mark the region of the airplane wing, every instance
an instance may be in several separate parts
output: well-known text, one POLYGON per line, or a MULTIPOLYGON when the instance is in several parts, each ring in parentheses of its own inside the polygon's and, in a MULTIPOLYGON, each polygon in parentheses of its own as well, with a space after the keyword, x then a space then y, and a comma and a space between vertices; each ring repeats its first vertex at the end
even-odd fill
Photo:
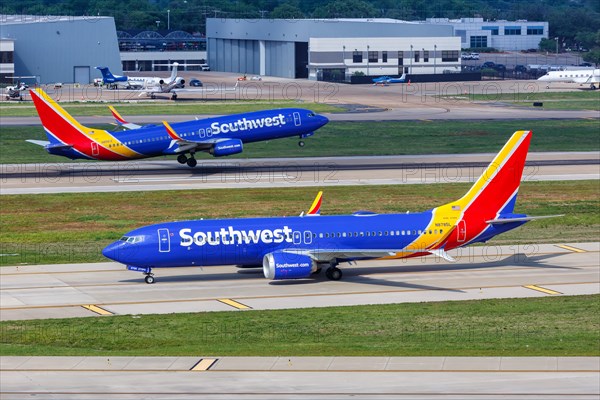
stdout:
POLYGON ((179 146, 178 147, 170 151, 174 154, 183 153, 193 150, 205 151, 209 150, 217 143, 224 141, 230 140, 230 138, 206 139, 201 141, 197 141, 189 140, 181 138, 171 126, 166 121, 162 121, 164 125, 169 136, 173 139, 169 148, 170 149, 175 145, 179 146))
POLYGON ((206 92, 210 93, 231 92, 235 92, 238 88, 239 82, 236 81, 235 85, 230 88, 218 88, 210 87, 194 89, 190 88, 174 88, 169 91, 174 94, 183 93, 197 93, 206 92))
POLYGON ((27 140, 25 141, 39 146, 45 147, 47 149, 53 149, 57 150, 62 149, 69 149, 73 147, 73 145, 65 144, 52 144, 48 141, 38 140, 27 140))
POLYGON ((126 129, 132 130, 141 128, 143 126, 132 123, 126 121, 117 111, 113 106, 109 106, 109 108, 111 112, 117 123, 118 124, 126 129))
POLYGON ((362 249, 358 250, 354 249, 288 249, 283 251, 287 253, 294 254, 305 255, 318 262, 328 262, 341 259, 348 260, 364 258, 375 258, 394 257, 401 253, 429 253, 437 256, 451 262, 457 261, 442 249, 362 249))

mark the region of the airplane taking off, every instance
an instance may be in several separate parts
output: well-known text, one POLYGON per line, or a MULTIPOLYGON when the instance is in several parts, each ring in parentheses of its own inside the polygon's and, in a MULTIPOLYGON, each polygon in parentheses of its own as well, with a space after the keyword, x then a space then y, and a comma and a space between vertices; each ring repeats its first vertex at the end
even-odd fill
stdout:
POLYGON ((600 83, 600 69, 586 69, 584 70, 574 70, 554 71, 550 71, 538 79, 538 81, 544 81, 549 83, 545 88, 550 88, 550 82, 580 83, 580 85, 586 84, 590 84, 590 89, 594 90, 598 88, 594 85, 600 83))
POLYGON ((518 227, 531 220, 544 217, 535 217, 514 213, 514 208, 531 137, 531 131, 516 131, 468 192, 460 199, 430 210, 418 213, 392 214, 379 215, 365 211, 343 216, 320 216, 321 194, 316 199, 308 214, 297 217, 197 220, 162 223, 143 227, 127 233, 119 240, 104 248, 103 256, 126 265, 127 269, 144 273, 147 283, 154 283, 153 268, 225 265, 238 265, 244 267, 262 267, 265 278, 272 280, 306 278, 325 267, 328 279, 340 280, 343 272, 337 267, 339 263, 370 259, 392 259, 435 255, 450 261, 454 261, 446 251, 474 243, 487 241, 499 234, 518 227))
POLYGON ((384 76, 376 78, 371 79, 374 83, 374 85, 383 84, 381 85, 386 85, 392 83, 404 83, 406 80, 406 74, 403 74, 401 77, 397 78, 393 78, 389 76, 384 76))
MULTIPOLYGON (((248 143, 294 136, 298 136, 302 139, 313 135, 315 131, 327 123, 328 119, 307 109, 289 108, 260 111, 168 124, 139 126, 125 121, 111 106, 111 110, 117 121, 127 131, 110 131, 83 126, 41 89, 29 90, 49 141, 29 140, 27 141, 44 147, 48 153, 74 159, 88 159, 117 161, 139 159, 167 155, 177 155, 177 162, 193 167, 197 165, 195 153, 199 151, 207 152, 216 157, 242 153, 244 143, 248 143)), ((300 140, 299 145, 304 147, 304 142, 300 140)))

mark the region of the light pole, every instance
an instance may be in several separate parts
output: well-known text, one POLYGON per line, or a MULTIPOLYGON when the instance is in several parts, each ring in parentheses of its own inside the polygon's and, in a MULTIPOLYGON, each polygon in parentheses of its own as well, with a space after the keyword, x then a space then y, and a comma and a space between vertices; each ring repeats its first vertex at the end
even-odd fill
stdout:
POLYGON ((437 46, 438 45, 434 44, 434 56, 433 54, 434 58, 434 74, 436 74, 436 66, 437 50, 437 46))
POLYGON ((369 53, 370 46, 368 44, 367 46, 367 76, 369 76, 369 64, 370 60, 369 53))
POLYGON ((557 37, 553 38, 555 39, 556 45, 556 65, 558 65, 558 51, 559 53, 558 46, 558 42, 559 38, 557 37))
POLYGON ((411 52, 410 65, 410 74, 412 75, 413 70, 412 69, 413 60, 414 58, 413 46, 411 43, 410 48, 411 52))
POLYGON ((167 23, 167 28, 169 32, 170 30, 170 9, 168 9, 167 12, 167 16, 168 16, 167 21, 168 25, 167 23))

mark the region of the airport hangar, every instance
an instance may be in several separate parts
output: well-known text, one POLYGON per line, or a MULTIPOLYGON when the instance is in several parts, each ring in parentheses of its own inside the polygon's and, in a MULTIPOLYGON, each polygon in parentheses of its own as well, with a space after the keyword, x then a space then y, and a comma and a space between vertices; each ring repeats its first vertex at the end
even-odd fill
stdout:
MULTIPOLYGON (((107 65, 115 75, 122 73, 115 23, 113 17, 95 16, 46 16, 24 15, 0 15, 2 48, 10 49, 10 42, 15 43, 12 57, 14 76, 35 76, 37 82, 26 81, 26 82, 43 84, 61 82, 73 82, 88 85, 94 77, 102 77, 94 67, 101 65, 107 65)), ((3 75, 4 80, 11 82, 8 74, 3 75)))
POLYGON ((245 74, 267 75, 288 78, 307 78, 313 80, 322 80, 337 74, 345 81, 356 72, 370 76, 412 74, 438 74, 461 71, 461 38, 455 37, 452 25, 411 22, 389 19, 304 19, 300 20, 266 19, 231 19, 207 18, 207 60, 212 70, 245 74))

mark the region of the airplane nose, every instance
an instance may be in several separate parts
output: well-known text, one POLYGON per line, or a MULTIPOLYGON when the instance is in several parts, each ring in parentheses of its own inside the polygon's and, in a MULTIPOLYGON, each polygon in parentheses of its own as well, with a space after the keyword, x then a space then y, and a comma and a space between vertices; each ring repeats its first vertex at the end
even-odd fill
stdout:
POLYGON ((322 115, 319 115, 320 119, 320 127, 324 126, 325 125, 329 122, 329 119, 326 117, 322 115))
POLYGON ((115 261, 119 261, 117 258, 119 243, 120 242, 113 242, 104 248, 102 251, 103 256, 107 258, 115 261))

